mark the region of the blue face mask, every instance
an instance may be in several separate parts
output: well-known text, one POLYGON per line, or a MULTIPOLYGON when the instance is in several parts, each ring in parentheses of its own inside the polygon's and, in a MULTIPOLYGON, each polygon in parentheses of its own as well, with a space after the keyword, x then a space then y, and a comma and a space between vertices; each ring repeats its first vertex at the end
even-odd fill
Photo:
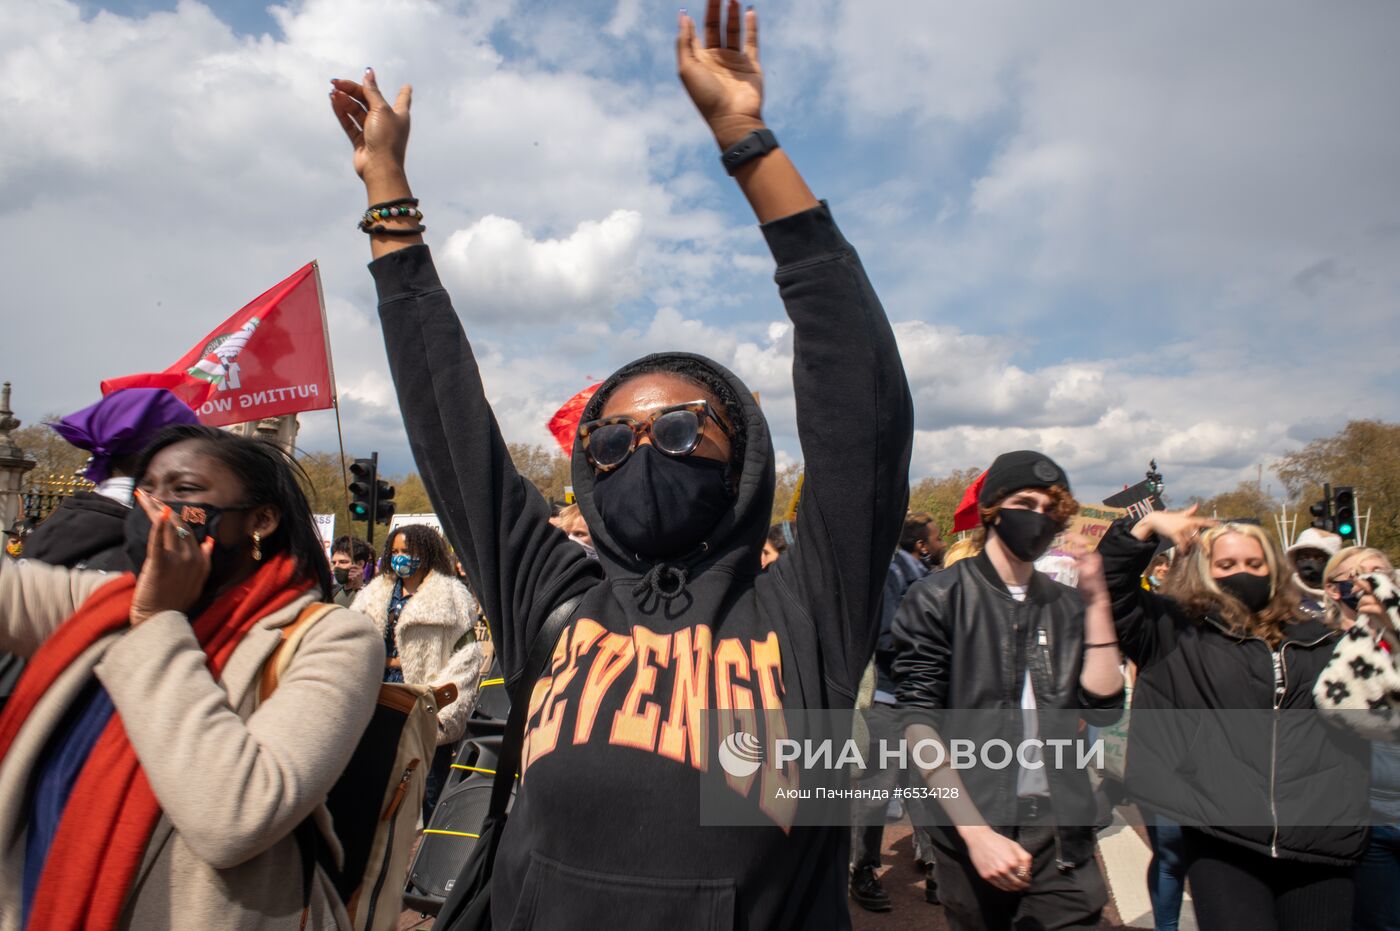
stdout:
POLYGON ((401 578, 408 578, 418 571, 421 565, 421 559, 407 554, 396 554, 391 557, 390 564, 392 571, 401 578))

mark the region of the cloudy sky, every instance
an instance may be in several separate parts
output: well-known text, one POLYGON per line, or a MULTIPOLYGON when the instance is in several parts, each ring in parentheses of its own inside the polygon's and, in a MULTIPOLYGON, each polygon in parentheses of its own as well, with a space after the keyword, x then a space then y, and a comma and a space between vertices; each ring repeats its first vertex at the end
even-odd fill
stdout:
MULTIPOLYGON (((1395 364, 1400 267, 1399 6, 1391 2, 1085 3, 771 0, 761 3, 769 124, 860 251, 898 332, 917 407, 915 477, 988 462, 999 450, 1039 446, 1063 463, 1086 500, 1138 479, 1155 455, 1174 495, 1215 493, 1351 417, 1395 418, 1400 386, 1395 364)), ((28 0, 7 5, 0 57, 0 376, 14 382, 16 412, 28 422, 92 402, 101 378, 165 367, 236 308, 313 258, 321 262, 349 453, 378 449, 391 472, 412 469, 384 357, 363 236, 354 229, 364 198, 326 99, 327 79, 375 67, 383 86, 416 85, 409 176, 428 216, 428 239, 486 371, 487 387, 509 440, 549 443, 543 423, 562 400, 631 357, 659 348, 699 348, 733 367, 761 393, 785 460, 799 460, 790 389, 791 341, 760 234, 673 74, 674 6, 646 0, 290 0, 286 3, 28 0)), ((334 416, 304 415, 300 446, 334 449, 334 416)))

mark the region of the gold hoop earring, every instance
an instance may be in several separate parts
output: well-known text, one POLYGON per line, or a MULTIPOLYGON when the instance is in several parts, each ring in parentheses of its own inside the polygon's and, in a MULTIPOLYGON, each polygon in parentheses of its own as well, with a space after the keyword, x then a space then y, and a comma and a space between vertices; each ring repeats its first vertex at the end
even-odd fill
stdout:
POLYGON ((255 530, 252 534, 252 558, 256 561, 262 560, 262 552, 260 547, 261 539, 261 534, 255 530))

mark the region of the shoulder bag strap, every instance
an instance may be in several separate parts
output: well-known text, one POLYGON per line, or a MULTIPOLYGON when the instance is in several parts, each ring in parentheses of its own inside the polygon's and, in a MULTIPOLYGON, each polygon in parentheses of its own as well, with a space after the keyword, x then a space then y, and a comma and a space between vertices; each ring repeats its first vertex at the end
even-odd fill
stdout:
POLYGON ((314 624, 337 607, 334 603, 314 602, 305 607, 294 621, 280 629, 280 642, 264 664, 259 682, 259 702, 266 701, 276 689, 282 675, 290 664, 292 658, 303 637, 314 624))
POLYGON ((531 645, 530 652, 511 697, 511 706, 502 742, 494 779, 488 817, 499 817, 505 814, 519 766, 530 696, 535 683, 545 670, 561 633, 582 600, 583 595, 576 595, 552 610, 531 645))

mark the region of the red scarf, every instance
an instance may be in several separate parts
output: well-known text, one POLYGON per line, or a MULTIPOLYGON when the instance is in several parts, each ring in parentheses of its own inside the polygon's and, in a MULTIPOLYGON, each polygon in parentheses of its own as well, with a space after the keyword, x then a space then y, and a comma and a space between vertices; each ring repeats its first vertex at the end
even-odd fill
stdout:
MULTIPOLYGON (((27 926, 58 931, 104 931, 116 927, 161 809, 125 731, 120 714, 116 712, 97 741, 76 780, 45 863, 27 926)), ((6 755, 25 720, 61 673, 99 639, 127 627, 136 578, 128 572, 94 592, 34 655, 0 716, 0 759, 6 755)), ((192 622, 193 632, 208 658, 210 672, 216 680, 239 643, 255 622, 281 609, 305 593, 308 586, 291 557, 284 554, 267 560, 250 579, 220 596, 192 622)))

